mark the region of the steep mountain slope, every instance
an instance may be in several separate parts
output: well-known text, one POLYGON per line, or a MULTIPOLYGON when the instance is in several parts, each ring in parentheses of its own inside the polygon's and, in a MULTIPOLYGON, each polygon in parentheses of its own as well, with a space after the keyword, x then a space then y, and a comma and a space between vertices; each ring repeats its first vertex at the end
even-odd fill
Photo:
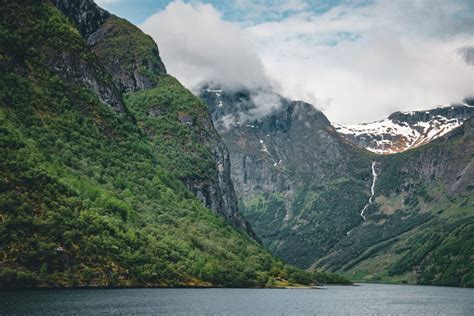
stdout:
POLYGON ((466 99, 464 103, 437 107, 427 111, 396 112, 392 114, 386 119, 370 123, 365 123, 353 125, 342 125, 333 123, 337 131, 350 141, 355 144, 370 151, 381 154, 388 154, 400 152, 426 144, 435 139, 442 136, 460 126, 465 121, 474 115, 474 104, 473 100, 466 99))
POLYGON ((381 156, 357 148, 335 130, 321 112, 304 103, 280 99, 267 116, 255 117, 256 107, 253 95, 260 92, 231 93, 214 89, 204 89, 201 94, 212 112, 216 126, 229 148, 231 156, 232 175, 244 214, 266 246, 276 255, 303 268, 322 268, 343 273, 356 280, 473 286, 474 278, 470 254, 474 253, 472 184, 473 180, 472 160, 474 147, 472 141, 472 119, 435 141, 400 154, 381 156))
POLYGON ((267 91, 243 91, 236 93, 217 92, 211 89, 204 89, 201 96, 209 105, 216 127, 226 143, 231 153, 231 173, 237 193, 241 201, 241 209, 265 245, 275 254, 289 262, 304 267, 309 267, 316 259, 321 257, 352 229, 363 221, 359 213, 369 199, 367 192, 370 188, 371 173, 370 168, 372 154, 359 149, 342 138, 330 124, 324 114, 316 110, 313 106, 303 102, 293 102, 277 96, 273 98, 276 103, 273 110, 267 115, 258 119, 253 119, 253 112, 256 108, 253 101, 258 93, 272 93, 267 91))
POLYGON ((237 210, 236 200, 229 174, 229 155, 213 126, 205 105, 166 73, 154 42, 132 25, 100 9, 91 1, 28 1, 23 2, 1 1, 0 44, 0 240, 0 286, 161 286, 186 285, 263 286, 290 279, 294 282, 309 283, 315 276, 284 265, 277 261, 249 236, 252 232, 237 210))
POLYGON ((474 268, 472 257, 474 250, 474 212, 473 189, 474 169, 472 163, 474 152, 473 132, 474 120, 471 118, 460 127, 440 138, 426 145, 398 154, 383 156, 378 159, 377 181, 375 187, 375 198, 366 222, 352 231, 346 240, 342 241, 331 250, 331 254, 316 262, 315 266, 326 266, 360 279, 373 280, 416 282, 427 284, 474 286, 474 268))
MULTIPOLYGON (((159 55, 158 48, 152 39, 127 21, 112 15, 96 6, 92 1, 74 1, 56 0, 55 3, 70 19, 81 33, 97 61, 104 69, 110 77, 112 86, 116 87, 122 93, 152 88, 156 86, 160 77, 167 73, 159 55)), ((208 160, 208 164, 200 170, 195 170, 191 173, 180 177, 195 194, 203 201, 206 206, 217 212, 222 212, 233 224, 252 234, 252 230, 247 227, 247 223, 238 215, 236 198, 229 178, 228 152, 215 131, 206 112, 201 109, 197 111, 202 106, 190 96, 181 97, 179 84, 174 83, 172 79, 164 79, 170 87, 167 92, 176 94, 176 99, 162 100, 164 96, 158 96, 161 90, 154 90, 148 93, 148 98, 154 98, 154 104, 142 99, 138 109, 144 113, 134 113, 136 118, 141 119, 140 114, 147 116, 152 112, 151 116, 159 118, 161 114, 168 119, 177 117, 182 121, 182 117, 187 117, 188 122, 181 122, 188 125, 184 130, 192 129, 183 140, 193 137, 200 143, 204 145, 201 151, 192 152, 193 148, 180 148, 180 146, 172 146, 175 155, 181 150, 186 153, 189 158, 203 161, 208 160), (185 111, 194 111, 194 116, 185 111), (217 170, 213 175, 208 170, 217 170), (166 111, 166 107, 174 109, 166 111)), ((70 67, 69 60, 60 65, 54 65, 55 69, 70 69, 74 71, 75 67, 70 67)), ((155 119, 151 119, 146 122, 141 122, 142 128, 151 131, 151 125, 155 119)), ((172 154, 165 150, 159 154, 172 154)), ((162 142, 164 139, 154 139, 155 142, 162 142)), ((81 78, 82 72, 76 75, 81 78)), ((183 171, 186 166, 180 166, 183 171)), ((118 112, 123 110, 117 107, 118 112)), ((109 99, 109 104, 114 105, 109 99)))

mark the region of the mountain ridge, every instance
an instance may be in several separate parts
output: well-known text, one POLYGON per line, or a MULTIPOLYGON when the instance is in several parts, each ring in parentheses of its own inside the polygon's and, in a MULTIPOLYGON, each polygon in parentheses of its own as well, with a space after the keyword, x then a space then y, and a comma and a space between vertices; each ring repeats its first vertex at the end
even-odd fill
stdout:
POLYGON ((474 115, 474 106, 467 103, 460 103, 443 106, 439 106, 426 110, 402 112, 395 112, 383 120, 366 123, 347 125, 333 124, 338 132, 342 134, 346 139, 355 144, 370 151, 380 154, 390 154, 400 152, 426 144, 462 125, 462 123, 474 115))
POLYGON ((342 278, 327 274, 305 272, 276 260, 254 239, 247 223, 238 211, 232 184, 228 176, 227 150, 214 128, 205 104, 157 65, 158 49, 152 41, 129 23, 100 11, 92 1, 46 1, 26 0, 21 3, 2 1, 0 25, 0 175, 0 287, 160 287, 183 286, 270 287, 319 282, 349 282, 342 278), (118 59, 125 69, 115 69, 118 59))
MULTIPOLYGON (((85 40, 88 47, 97 58, 98 63, 111 75, 114 86, 122 93, 128 93, 140 90, 148 90, 156 87, 160 76, 166 75, 166 69, 159 55, 158 47, 151 37, 142 33, 138 28, 127 21, 119 18, 96 5, 94 1, 88 0, 80 2, 65 0, 54 0, 54 5, 65 14, 78 29, 85 40)), ((212 123, 206 121, 209 117, 203 117, 202 125, 209 130, 208 140, 203 137, 202 142, 210 143, 211 137, 213 143, 209 149, 218 163, 213 169, 219 170, 215 179, 183 179, 189 188, 207 207, 229 219, 235 226, 254 236, 250 226, 238 215, 237 204, 232 184, 229 180, 229 168, 227 164, 228 158, 227 149, 218 141, 218 135, 213 132, 212 123)))
POLYGON ((258 105, 251 99, 252 92, 217 91, 202 91, 201 96, 207 102, 217 129, 230 149, 232 176, 242 211, 266 247, 274 254, 291 263, 304 268, 321 268, 340 273, 354 280, 361 281, 473 286, 468 254, 474 249, 472 236, 474 221, 469 211, 473 207, 472 194, 472 133, 463 131, 472 119, 433 141, 407 151, 390 155, 378 155, 358 146, 339 133, 321 112, 310 105, 303 107, 312 115, 290 115, 301 103, 283 99, 279 106, 274 106, 266 115, 258 117, 249 115, 258 105), (444 262, 441 254, 447 251, 457 254, 451 263, 444 262), (230 113, 234 117, 233 124, 225 124, 230 113), (411 244, 404 241, 403 236, 408 236, 411 244))

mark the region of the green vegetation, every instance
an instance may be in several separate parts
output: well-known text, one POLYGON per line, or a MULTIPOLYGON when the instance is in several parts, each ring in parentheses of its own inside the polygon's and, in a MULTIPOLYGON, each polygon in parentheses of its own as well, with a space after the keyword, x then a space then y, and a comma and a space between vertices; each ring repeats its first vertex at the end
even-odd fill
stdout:
POLYGON ((126 96, 127 105, 137 119, 139 127, 144 130, 151 141, 153 153, 160 157, 160 163, 165 169, 182 178, 198 177, 204 179, 212 179, 215 173, 214 162, 210 150, 201 139, 209 139, 214 131, 211 126, 206 126, 207 118, 207 109, 200 99, 196 98, 192 93, 184 88, 177 80, 170 76, 165 75, 160 78, 159 85, 155 88, 134 93, 126 96), (198 134, 203 132, 208 134, 206 136, 198 134))
POLYGON ((137 27, 126 20, 114 16, 110 16, 101 27, 97 42, 94 41, 92 49, 101 62, 112 74, 117 84, 127 91, 134 91, 137 89, 149 88, 157 84, 160 76, 166 72, 165 68, 159 56, 158 48, 153 40, 150 36, 146 35, 137 27))
POLYGON ((375 191, 381 192, 374 207, 374 211, 368 224, 354 230, 350 239, 346 244, 341 243, 334 251, 346 254, 345 259, 340 255, 324 258, 320 262, 333 266, 334 270, 355 281, 425 284, 470 287, 474 286, 474 267, 472 256, 474 249, 474 226, 473 201, 468 184, 465 188, 460 186, 455 193, 444 184, 445 178, 453 175, 445 174, 442 178, 423 180, 418 172, 413 172, 414 168, 418 169, 427 164, 426 159, 448 159, 454 163, 462 163, 457 159, 470 160, 463 151, 472 149, 472 137, 460 134, 448 143, 433 144, 400 154, 386 157, 385 166, 375 191), (364 243, 357 241, 359 235, 369 242, 364 243), (386 179, 397 179, 396 183, 386 179))
MULTIPOLYGON (((400 154, 373 157, 357 153, 348 162, 349 168, 341 175, 334 172, 334 178, 321 180, 317 184, 311 176, 303 181, 304 185, 290 194, 274 193, 262 193, 251 196, 241 201, 241 209, 267 248, 275 255, 302 268, 319 268, 338 273, 354 281, 444 285, 451 286, 473 287, 474 277, 473 255, 474 251, 474 207, 472 177, 468 170, 473 156, 472 129, 468 126, 429 144, 400 154), (371 161, 376 160, 377 177, 374 200, 365 211, 367 219, 363 220, 359 214, 369 199, 371 176, 371 161)), ((336 166, 328 166, 328 170, 337 170, 336 166)), ((327 159, 322 153, 321 160, 327 159)))
POLYGON ((202 125, 202 118, 206 116, 205 107, 173 78, 160 75, 156 88, 126 96, 125 111, 120 113, 101 101, 78 75, 82 71, 94 77, 99 84, 109 85, 111 76, 99 67, 95 55, 90 52, 77 31, 64 16, 47 2, 29 1, 24 4, 13 3, 2 4, 0 31, 0 224, 0 286, 259 286, 276 286, 282 279, 289 283, 335 282, 344 283, 348 280, 329 274, 305 272, 277 261, 257 243, 233 228, 220 216, 207 209, 189 192, 181 181, 182 177, 207 177, 212 157, 201 136, 213 129, 202 125), (56 69, 59 63, 73 70, 68 73, 56 69))
POLYGON ((262 240, 264 244, 272 253, 290 263, 303 268, 308 268, 319 258, 346 236, 347 232, 359 224, 362 220, 358 213, 364 206, 368 199, 364 182, 353 178, 341 178, 324 186, 307 186, 295 192, 289 206, 288 217, 285 198, 280 194, 261 193, 246 201, 241 201, 241 210, 252 225, 256 233, 262 240))
MULTIPOLYGON (((367 251, 361 256, 338 271, 355 281, 369 281, 373 282, 423 284, 473 287, 473 277, 472 272, 474 268, 472 258, 474 223, 474 217, 470 216, 462 218, 447 216, 445 212, 438 218, 436 217, 388 241, 374 246, 375 251, 367 251)), ((458 208, 460 204, 456 203, 449 208, 458 212, 468 211, 468 209, 458 208)))

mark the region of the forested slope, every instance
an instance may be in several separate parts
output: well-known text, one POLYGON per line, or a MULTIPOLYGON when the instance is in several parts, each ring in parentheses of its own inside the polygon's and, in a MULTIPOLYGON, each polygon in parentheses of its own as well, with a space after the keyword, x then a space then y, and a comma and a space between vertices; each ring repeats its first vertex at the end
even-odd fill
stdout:
POLYGON ((165 72, 154 42, 129 23, 101 10, 91 1, 2 1, 0 5, 0 208, 0 286, 169 286, 190 285, 239 286, 272 286, 288 280, 299 283, 311 283, 316 276, 279 263, 251 237, 252 231, 238 212, 233 188, 228 176, 228 158, 225 147, 214 129, 204 104, 165 72))

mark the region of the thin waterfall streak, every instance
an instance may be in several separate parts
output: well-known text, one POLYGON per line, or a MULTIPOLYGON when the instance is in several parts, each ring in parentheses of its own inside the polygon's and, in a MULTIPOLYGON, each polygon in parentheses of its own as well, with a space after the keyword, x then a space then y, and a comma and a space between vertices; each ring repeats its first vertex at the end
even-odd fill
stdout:
POLYGON ((373 179, 372 180, 371 191, 371 195, 368 202, 364 207, 360 213, 360 215, 363 219, 365 222, 366 218, 365 213, 370 204, 372 204, 375 193, 375 187, 376 181, 378 176, 375 169, 376 162, 374 161, 373 161, 371 166, 373 179))

